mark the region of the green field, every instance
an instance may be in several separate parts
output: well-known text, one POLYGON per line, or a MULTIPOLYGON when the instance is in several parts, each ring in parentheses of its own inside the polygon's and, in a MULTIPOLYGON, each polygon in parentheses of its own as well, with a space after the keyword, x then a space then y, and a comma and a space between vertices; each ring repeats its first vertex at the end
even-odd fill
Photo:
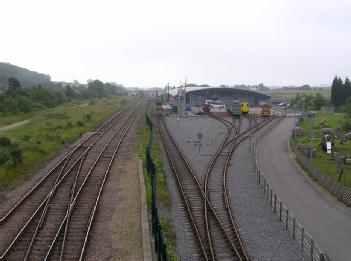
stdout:
MULTIPOLYGON (((310 147, 312 139, 312 147, 316 149, 315 153, 315 157, 313 159, 313 163, 319 171, 325 174, 330 176, 333 180, 337 181, 339 176, 336 170, 336 161, 332 159, 330 155, 326 154, 319 146, 320 141, 321 137, 321 129, 313 128, 311 124, 310 125, 306 119, 299 125, 303 128, 304 132, 303 137, 296 139, 296 143, 300 144, 306 147, 310 147)), ((317 126, 319 122, 325 120, 328 127, 334 130, 341 127, 344 120, 344 114, 334 114, 330 115, 316 114, 314 122, 314 126, 317 126)), ((341 145, 338 140, 334 140, 335 148, 335 152, 351 157, 351 141, 347 141, 341 145)), ((350 187, 351 187, 351 163, 349 160, 346 166, 346 172, 341 182, 350 187)))
MULTIPOLYGON (((108 117, 119 110, 132 99, 128 97, 111 97, 98 100, 84 100, 67 103, 58 107, 41 111, 27 116, 32 119, 29 123, 21 127, 0 134, 11 139, 12 143, 16 143, 22 151, 22 162, 15 167, 0 166, 0 189, 2 193, 15 187, 27 179, 45 162, 52 157, 55 152, 63 147, 65 143, 68 143, 78 137, 80 133, 89 131, 102 122, 108 117)), ((14 123, 15 119, 20 120, 26 119, 22 116, 16 116, 0 118, 0 122, 6 122, 14 123)))
POLYGON ((297 94, 304 95, 310 95, 314 96, 318 93, 319 93, 328 100, 330 100, 331 93, 330 89, 322 90, 280 90, 276 90, 272 89, 272 90, 264 92, 266 94, 274 98, 285 98, 289 99, 294 98, 297 94))

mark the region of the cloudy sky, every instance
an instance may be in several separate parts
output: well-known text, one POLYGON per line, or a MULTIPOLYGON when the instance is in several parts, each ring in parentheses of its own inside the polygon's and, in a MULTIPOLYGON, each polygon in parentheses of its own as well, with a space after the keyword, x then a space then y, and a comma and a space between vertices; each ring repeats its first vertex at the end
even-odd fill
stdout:
POLYGON ((351 0, 219 0, 213 1, 199 0, 91 0, 0 0, 0 61, 7 62, 51 75, 55 81, 71 81, 75 79, 83 83, 90 78, 121 83, 127 86, 163 86, 168 83, 177 85, 187 77, 188 82, 214 84, 212 85, 244 83, 248 84, 285 85, 320 84, 330 83, 336 74, 344 77, 351 74, 351 0))

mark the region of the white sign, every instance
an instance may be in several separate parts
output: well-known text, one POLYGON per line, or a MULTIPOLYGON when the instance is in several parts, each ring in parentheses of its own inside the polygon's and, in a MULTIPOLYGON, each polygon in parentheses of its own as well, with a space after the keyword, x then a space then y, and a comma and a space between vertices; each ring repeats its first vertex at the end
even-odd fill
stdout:
POLYGON ((332 145, 331 142, 327 142, 327 154, 331 154, 332 145))

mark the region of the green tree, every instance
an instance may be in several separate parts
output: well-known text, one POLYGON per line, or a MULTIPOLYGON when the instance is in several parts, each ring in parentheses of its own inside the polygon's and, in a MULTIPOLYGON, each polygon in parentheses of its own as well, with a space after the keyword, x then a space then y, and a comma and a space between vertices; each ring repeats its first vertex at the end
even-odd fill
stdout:
POLYGON ((326 99, 319 93, 317 93, 314 99, 314 108, 318 110, 320 110, 321 106, 325 106, 326 104, 326 99))
POLYGON ((346 101, 345 106, 345 110, 347 117, 351 118, 351 97, 349 97, 346 101))
POLYGON ((331 100, 332 104, 336 107, 338 107, 342 105, 344 100, 343 95, 344 85, 342 79, 339 77, 335 76, 335 77, 332 84, 331 93, 331 100))
POLYGON ((73 88, 71 86, 67 85, 65 88, 65 95, 69 98, 74 98, 75 94, 73 88))
POLYGON ((105 96, 104 87, 104 83, 98 80, 94 80, 94 81, 88 83, 88 90, 94 98, 95 97, 100 98, 105 96))
POLYGON ((344 85, 343 93, 342 97, 343 95, 344 103, 345 103, 348 98, 351 97, 351 80, 350 82, 349 78, 346 77, 344 85))
POLYGON ((18 90, 21 86, 21 85, 17 78, 10 77, 9 79, 8 77, 9 85, 9 86, 7 90, 7 95, 11 96, 13 97, 17 95, 18 90))

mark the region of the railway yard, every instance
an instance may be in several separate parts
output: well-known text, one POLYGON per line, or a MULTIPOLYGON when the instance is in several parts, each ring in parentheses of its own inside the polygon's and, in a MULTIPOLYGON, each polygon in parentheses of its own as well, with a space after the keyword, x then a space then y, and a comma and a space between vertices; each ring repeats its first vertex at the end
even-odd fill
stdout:
MULTIPOLYGON (((279 153, 286 155, 282 162, 290 156, 286 141, 293 125, 287 126, 281 114, 268 111, 267 115, 254 114, 232 115, 230 111, 197 115, 189 113, 183 114, 170 113, 146 99, 135 99, 95 129, 82 135, 59 153, 36 175, 17 189, 7 195, 0 203, 0 260, 151 260, 148 256, 153 255, 153 260, 287 260, 345 260, 339 256, 346 256, 343 246, 339 255, 313 224, 323 224, 328 232, 332 233, 325 219, 320 223, 316 214, 313 222, 308 217, 308 202, 304 210, 300 207, 296 196, 289 194, 289 176, 283 183, 277 175, 283 170, 276 170, 270 165, 285 168, 275 161, 281 156, 274 154, 266 140, 284 147, 279 153), (162 173, 165 177, 172 205, 168 214, 176 235, 175 245, 177 257, 167 259, 167 254, 146 253, 148 244, 155 248, 158 243, 153 238, 155 217, 154 208, 150 209, 150 201, 155 199, 146 193, 149 220, 142 218, 141 209, 145 199, 140 189, 140 171, 138 155, 140 124, 145 118, 145 114, 149 116, 155 127, 153 136, 160 141, 163 163, 162 173), (283 208, 283 202, 277 202, 277 195, 273 196, 273 189, 288 203, 298 220, 292 219, 292 213, 283 208), (271 187, 265 182, 261 185, 262 173, 266 172, 271 187), (269 134, 280 130, 281 137, 275 141, 269 134), (301 221, 306 227, 298 232, 294 223, 301 221), (329 249, 334 258, 325 255, 324 249, 329 249), (145 222, 150 224, 150 232, 143 228, 145 222), (258 149, 257 137, 262 137, 258 149)), ((349 212, 343 209, 346 221, 349 212)), ((305 184, 302 191, 310 189, 305 184)), ((161 219, 165 211, 161 209, 161 219)), ((164 237, 167 243, 167 232, 164 237)))

